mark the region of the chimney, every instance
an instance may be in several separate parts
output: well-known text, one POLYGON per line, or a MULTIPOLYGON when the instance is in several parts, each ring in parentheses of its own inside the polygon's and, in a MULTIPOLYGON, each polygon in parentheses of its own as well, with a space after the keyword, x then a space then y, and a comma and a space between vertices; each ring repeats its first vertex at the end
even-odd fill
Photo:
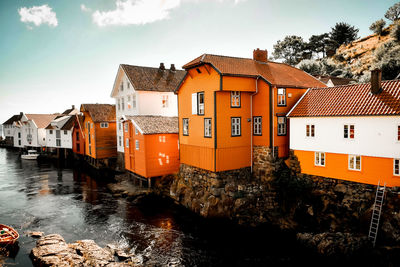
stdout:
POLYGON ((165 69, 164 63, 160 63, 159 70, 160 70, 164 71, 165 69))
POLYGON ((382 88, 381 89, 381 85, 382 71, 379 69, 375 69, 371 71, 371 93, 376 95, 380 93, 382 88))
POLYGON ((176 71, 175 65, 173 64, 171 64, 170 70, 172 71, 176 71))
POLYGON ((268 51, 266 50, 261 50, 258 48, 254 50, 253 51, 253 60, 267 63, 268 61, 268 51))
POLYGON ((72 105, 72 109, 75 109, 75 105, 72 105))

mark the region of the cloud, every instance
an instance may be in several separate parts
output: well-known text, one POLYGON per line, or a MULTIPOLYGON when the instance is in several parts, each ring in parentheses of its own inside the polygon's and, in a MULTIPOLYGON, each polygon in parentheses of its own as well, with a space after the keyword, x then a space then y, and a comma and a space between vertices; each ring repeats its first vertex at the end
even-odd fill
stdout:
POLYGON ((82 5, 80 6, 82 11, 87 12, 91 12, 91 9, 86 7, 84 4, 80 4, 82 5))
MULTIPOLYGON (((97 10, 92 14, 93 22, 99 26, 116 25, 140 25, 150 23, 161 20, 168 19, 170 14, 170 11, 180 6, 182 2, 201 2, 198 0, 116 0, 116 9, 108 11, 101 11, 97 10)), ((219 2, 234 2, 234 5, 248 0, 216 0, 219 2)), ((82 3, 81 8, 84 11, 89 11, 90 9, 86 8, 82 3)))
MULTIPOLYGON (((52 11, 52 7, 51 9, 46 3, 46 5, 38 6, 34 6, 30 8, 24 7, 20 8, 18 11, 20 18, 21 22, 28 23, 32 23, 36 26, 40 26, 41 24, 46 23, 50 26, 55 27, 58 25, 58 21, 56 17, 56 13, 52 11)), ((30 27, 29 25, 28 28, 30 27)))

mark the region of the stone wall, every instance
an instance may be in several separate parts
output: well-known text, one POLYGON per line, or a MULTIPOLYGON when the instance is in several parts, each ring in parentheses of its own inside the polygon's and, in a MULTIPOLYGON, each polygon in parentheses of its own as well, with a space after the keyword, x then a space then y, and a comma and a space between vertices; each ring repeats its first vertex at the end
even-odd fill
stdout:
POLYGON ((276 147, 274 151, 275 157, 272 156, 273 152, 271 148, 264 146, 254 146, 253 149, 253 174, 257 176, 261 179, 269 179, 273 173, 279 169, 281 163, 280 160, 276 160, 278 152, 277 148, 276 147))
POLYGON ((241 224, 251 225, 253 226, 269 221, 270 215, 278 210, 278 204, 276 200, 276 192, 270 188, 266 182, 252 176, 249 168, 244 168, 236 170, 220 172, 216 173, 183 164, 181 164, 179 174, 173 182, 170 191, 170 196, 179 203, 204 217, 213 217, 228 218, 236 221, 241 224))

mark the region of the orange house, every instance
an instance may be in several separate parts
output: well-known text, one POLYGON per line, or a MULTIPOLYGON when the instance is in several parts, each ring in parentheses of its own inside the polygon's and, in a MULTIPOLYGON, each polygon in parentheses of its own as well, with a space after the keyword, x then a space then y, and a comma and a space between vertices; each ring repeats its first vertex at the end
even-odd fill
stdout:
POLYGON ((253 59, 222 56, 205 54, 182 66, 188 72, 176 90, 178 96, 180 155, 181 163, 216 172, 253 166, 253 151, 266 150, 280 157, 288 156, 289 148, 288 127, 286 119, 287 113, 306 91, 310 87, 325 87, 326 85, 301 70, 285 64, 268 61, 268 55, 266 50, 253 50, 253 59))
POLYGON ((346 180, 356 182, 377 185, 379 181, 381 185, 392 186, 400 186, 400 80, 380 82, 379 72, 373 72, 372 76, 379 75, 374 79, 377 83, 354 84, 321 89, 317 88, 310 89, 288 115, 291 127, 290 146, 300 163, 301 172, 306 174, 346 180))
POLYGON ((179 166, 178 120, 178 117, 148 116, 126 116, 124 123, 124 144, 125 168, 134 173, 143 177, 148 178, 170 174, 178 172, 179 166))
POLYGON ((74 114, 74 127, 72 133, 72 140, 73 152, 80 155, 85 155, 85 144, 84 125, 84 117, 85 116, 76 114, 75 116, 74 114))
POLYGON ((105 104, 82 104, 80 110, 83 114, 84 118, 83 124, 84 131, 85 155, 90 158, 95 159, 103 159, 114 158, 117 156, 116 143, 116 128, 115 105, 105 104))

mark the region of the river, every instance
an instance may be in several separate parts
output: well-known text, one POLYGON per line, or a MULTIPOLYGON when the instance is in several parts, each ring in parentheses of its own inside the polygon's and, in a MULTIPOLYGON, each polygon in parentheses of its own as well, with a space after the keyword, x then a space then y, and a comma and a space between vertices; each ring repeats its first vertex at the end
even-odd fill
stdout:
POLYGON ((41 231, 46 234, 57 233, 63 236, 68 243, 83 239, 92 239, 103 247, 110 243, 129 248, 138 256, 145 266, 292 266, 304 263, 320 265, 315 256, 303 252, 290 236, 270 229, 250 229, 236 226, 224 221, 205 220, 174 204, 168 200, 156 198, 137 204, 124 198, 114 198, 107 189, 105 177, 90 174, 82 168, 62 167, 56 163, 21 160, 17 151, 0 148, 0 223, 12 226, 20 233, 19 250, 9 257, 0 256, 0 262, 8 266, 33 266, 28 254, 35 245, 36 239, 24 235, 25 231, 41 231))

